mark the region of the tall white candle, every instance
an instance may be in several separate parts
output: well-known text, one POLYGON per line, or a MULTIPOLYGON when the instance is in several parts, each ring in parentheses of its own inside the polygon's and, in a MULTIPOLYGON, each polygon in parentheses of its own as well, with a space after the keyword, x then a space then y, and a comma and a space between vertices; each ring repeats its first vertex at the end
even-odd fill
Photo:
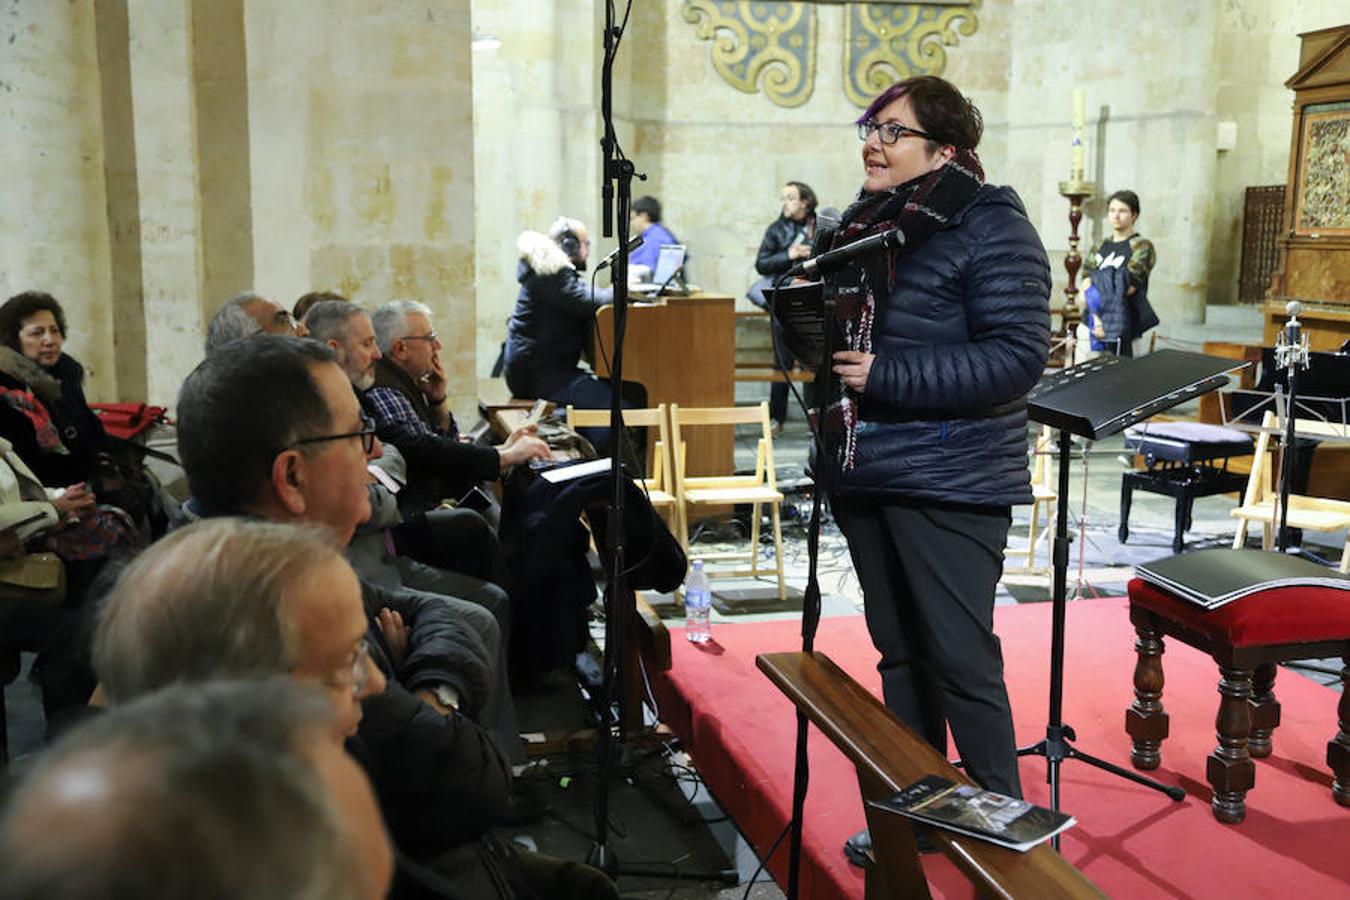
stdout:
POLYGON ((1070 179, 1076 181, 1083 181, 1085 176, 1084 158, 1085 95, 1083 89, 1074 89, 1072 93, 1073 113, 1073 134, 1071 144, 1071 168, 1070 179))

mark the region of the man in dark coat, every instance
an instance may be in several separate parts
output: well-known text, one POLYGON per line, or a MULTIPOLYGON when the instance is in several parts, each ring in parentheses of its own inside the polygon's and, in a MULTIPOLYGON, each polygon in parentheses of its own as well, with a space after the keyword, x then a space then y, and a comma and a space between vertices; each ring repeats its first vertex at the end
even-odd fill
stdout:
MULTIPOLYGON (((614 301, 611 288, 591 288, 584 275, 590 251, 589 232, 581 221, 561 216, 546 233, 524 231, 516 241, 520 256, 517 273, 520 290, 509 325, 504 354, 505 378, 514 397, 551 400, 561 407, 571 404, 579 408, 607 408, 612 404, 613 384, 578 365, 591 336, 597 309, 614 301)), ((638 382, 622 383, 623 406, 639 409, 647 405, 647 390, 638 382)), ((611 450, 607 429, 585 429, 581 431, 603 456, 611 450)))

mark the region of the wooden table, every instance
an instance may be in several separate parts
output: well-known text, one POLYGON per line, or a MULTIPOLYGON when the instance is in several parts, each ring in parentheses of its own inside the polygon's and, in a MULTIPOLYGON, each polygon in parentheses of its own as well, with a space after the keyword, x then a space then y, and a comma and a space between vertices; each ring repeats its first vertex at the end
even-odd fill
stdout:
MULTIPOLYGON (((665 297, 654 303, 633 304, 629 308, 623 367, 623 380, 640 382, 646 387, 650 405, 677 403, 683 406, 734 406, 734 378, 735 299, 730 295, 699 293, 684 297, 665 297)), ((733 471, 734 447, 733 427, 703 427, 690 434, 687 451, 687 472, 691 475, 729 474, 733 471)), ((613 347, 613 306, 605 306, 597 312, 594 367, 597 374, 608 378, 613 347)))

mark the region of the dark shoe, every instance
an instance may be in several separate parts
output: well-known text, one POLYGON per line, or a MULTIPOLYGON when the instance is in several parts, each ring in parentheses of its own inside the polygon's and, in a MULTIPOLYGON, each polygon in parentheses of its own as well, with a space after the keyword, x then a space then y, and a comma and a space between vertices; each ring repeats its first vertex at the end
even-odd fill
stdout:
POLYGON ((874 861, 872 857, 872 842, 869 830, 865 829, 849 837, 844 846, 844 853, 851 864, 860 867, 865 867, 870 863, 874 861))
MULTIPOLYGON (((872 840, 869 831, 865 829, 850 837, 845 843, 844 852, 850 863, 859 867, 865 867, 874 861, 872 840)), ((930 854, 939 852, 939 848, 934 842, 928 829, 913 827, 916 849, 921 854, 930 854)))

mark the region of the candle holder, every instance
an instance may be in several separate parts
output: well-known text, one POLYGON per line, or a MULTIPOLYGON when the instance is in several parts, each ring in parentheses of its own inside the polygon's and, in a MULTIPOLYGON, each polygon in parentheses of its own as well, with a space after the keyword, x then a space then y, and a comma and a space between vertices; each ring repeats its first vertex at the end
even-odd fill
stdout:
POLYGON ((1084 313, 1075 301, 1079 290, 1076 284, 1077 275, 1082 266, 1082 257, 1079 251, 1079 226, 1081 222, 1083 202, 1095 194, 1095 184, 1084 181, 1081 171, 1073 171, 1069 181, 1059 182, 1059 192, 1070 201, 1069 219, 1071 227, 1069 250, 1064 262, 1068 277, 1061 317, 1063 340, 1058 350, 1052 353, 1050 364, 1067 367, 1072 365, 1076 354, 1076 328, 1084 313))
POLYGON ((1082 180, 1082 173, 1074 173, 1069 181, 1059 182, 1059 193, 1068 199, 1070 204, 1069 217, 1071 228, 1069 239, 1069 249, 1063 264, 1068 274, 1068 281, 1065 291, 1066 310, 1077 308, 1076 297, 1079 291, 1076 285, 1077 275, 1082 266, 1082 257, 1079 251, 1079 226, 1081 222, 1083 202, 1095 194, 1095 184, 1082 180))

